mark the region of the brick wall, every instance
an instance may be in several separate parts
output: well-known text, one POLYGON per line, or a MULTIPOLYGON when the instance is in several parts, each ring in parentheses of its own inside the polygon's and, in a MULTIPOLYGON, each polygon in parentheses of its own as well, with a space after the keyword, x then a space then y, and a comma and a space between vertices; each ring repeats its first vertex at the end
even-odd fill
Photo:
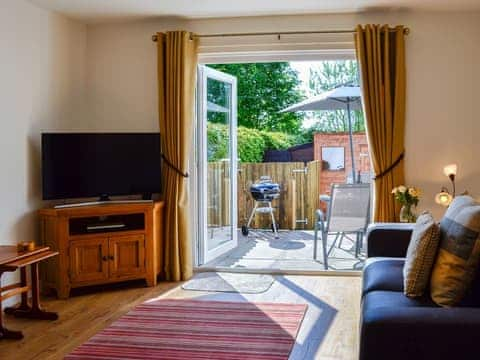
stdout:
MULTIPOLYGON (((314 136, 314 160, 322 160, 322 147, 343 147, 345 155, 345 166, 344 170, 339 170, 335 171, 329 170, 322 170, 320 177, 320 193, 323 194, 330 193, 330 187, 332 183, 345 183, 347 179, 347 176, 351 176, 351 162, 349 138, 349 133, 316 133, 314 136)), ((365 133, 353 133, 353 141, 356 172, 366 173, 370 172, 370 160, 368 150, 368 145, 367 138, 365 133)))

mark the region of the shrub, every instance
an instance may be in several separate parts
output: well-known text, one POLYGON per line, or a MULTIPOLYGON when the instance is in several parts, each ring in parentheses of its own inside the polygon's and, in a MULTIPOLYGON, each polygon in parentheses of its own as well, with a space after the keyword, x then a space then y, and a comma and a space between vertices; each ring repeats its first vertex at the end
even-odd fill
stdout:
MULTIPOLYGON (((268 132, 239 126, 237 134, 238 156, 241 162, 262 162, 265 150, 272 149, 281 150, 302 143, 300 137, 279 132, 268 132)), ((213 123, 209 122, 207 126, 208 157, 208 161, 218 161, 228 157, 228 126, 221 124, 213 123)))
POLYGON ((208 161, 218 161, 228 157, 228 130, 227 126, 219 124, 208 123, 207 130, 207 157, 208 161))
POLYGON ((260 131, 254 129, 250 129, 245 127, 238 127, 237 138, 238 147, 237 149, 239 158, 241 162, 262 162, 265 148, 266 144, 264 139, 260 131))
POLYGON ((265 149, 274 149, 279 150, 286 149, 296 144, 296 140, 294 136, 280 132, 274 132, 260 131, 261 134, 265 142, 265 149))

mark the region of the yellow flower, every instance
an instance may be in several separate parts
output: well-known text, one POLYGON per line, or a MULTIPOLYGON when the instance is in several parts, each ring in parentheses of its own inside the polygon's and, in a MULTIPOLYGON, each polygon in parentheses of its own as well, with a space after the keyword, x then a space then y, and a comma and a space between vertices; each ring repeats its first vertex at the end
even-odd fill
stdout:
POLYGON ((404 193, 408 190, 407 189, 404 185, 400 185, 398 188, 398 191, 402 193, 404 193))
POLYGON ((396 187, 392 189, 391 193, 394 194, 397 192, 398 188, 396 187))
POLYGON ((412 187, 408 189, 408 192, 410 196, 415 197, 420 197, 421 191, 418 189, 414 187, 412 187))

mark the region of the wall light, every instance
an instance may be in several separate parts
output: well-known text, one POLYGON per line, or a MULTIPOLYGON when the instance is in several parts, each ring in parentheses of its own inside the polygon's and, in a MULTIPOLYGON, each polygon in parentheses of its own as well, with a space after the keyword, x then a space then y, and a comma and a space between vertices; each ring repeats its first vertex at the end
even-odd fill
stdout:
POLYGON ((451 164, 444 166, 443 171, 445 175, 449 178, 452 184, 452 195, 446 187, 442 187, 441 191, 435 195, 435 200, 436 203, 446 207, 449 206, 455 196, 456 191, 455 184, 455 177, 457 173, 458 168, 457 164, 451 164))
POLYGON ((448 164, 450 165, 446 165, 443 170, 445 175, 448 177, 453 176, 451 175, 455 176, 457 174, 457 170, 458 168, 457 164, 448 164))
POLYGON ((448 191, 446 188, 442 188, 441 192, 437 193, 435 197, 435 202, 440 205, 447 207, 449 206, 453 199, 453 197, 448 191))
POLYGON ((454 198, 455 196, 455 177, 457 173, 457 168, 458 170, 457 164, 448 164, 450 165, 446 165, 443 170, 444 174, 451 180, 452 184, 453 191, 452 192, 454 198))

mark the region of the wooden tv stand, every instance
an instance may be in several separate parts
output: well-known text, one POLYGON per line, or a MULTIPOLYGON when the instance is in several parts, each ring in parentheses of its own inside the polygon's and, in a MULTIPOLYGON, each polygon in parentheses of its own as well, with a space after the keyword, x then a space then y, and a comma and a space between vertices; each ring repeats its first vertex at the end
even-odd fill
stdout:
POLYGON ((41 244, 59 252, 59 256, 46 260, 41 268, 42 287, 55 289, 59 298, 63 299, 68 298, 72 288, 118 282, 137 279, 145 279, 148 286, 155 286, 162 266, 163 218, 163 201, 147 203, 106 204, 80 207, 62 208, 44 208, 39 211, 41 222, 41 244))

